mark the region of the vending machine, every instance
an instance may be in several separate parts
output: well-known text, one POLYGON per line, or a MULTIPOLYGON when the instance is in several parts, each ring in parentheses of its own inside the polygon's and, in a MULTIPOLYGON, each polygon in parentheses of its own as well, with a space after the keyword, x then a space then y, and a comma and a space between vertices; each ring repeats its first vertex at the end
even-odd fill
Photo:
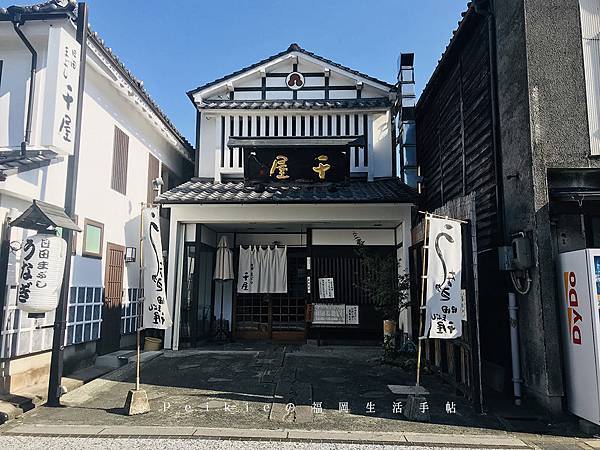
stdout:
POLYGON ((560 293, 561 326, 563 337, 564 361, 566 378, 565 382, 568 408, 571 413, 600 426, 600 249, 584 249, 560 254, 558 262, 558 282, 560 293))

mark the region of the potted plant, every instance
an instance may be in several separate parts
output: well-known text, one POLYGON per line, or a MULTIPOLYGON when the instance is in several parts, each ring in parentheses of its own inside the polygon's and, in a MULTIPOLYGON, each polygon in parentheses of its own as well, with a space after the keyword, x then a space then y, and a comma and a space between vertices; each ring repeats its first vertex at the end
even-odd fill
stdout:
POLYGON ((365 290, 373 299, 376 309, 383 314, 384 352, 384 358, 392 355, 395 350, 395 339, 397 323, 400 312, 408 307, 410 303, 408 294, 409 284, 409 276, 400 273, 398 260, 395 251, 385 255, 375 253, 368 250, 363 239, 354 231, 354 238, 356 242, 356 253, 361 258, 362 266, 361 288, 365 290))

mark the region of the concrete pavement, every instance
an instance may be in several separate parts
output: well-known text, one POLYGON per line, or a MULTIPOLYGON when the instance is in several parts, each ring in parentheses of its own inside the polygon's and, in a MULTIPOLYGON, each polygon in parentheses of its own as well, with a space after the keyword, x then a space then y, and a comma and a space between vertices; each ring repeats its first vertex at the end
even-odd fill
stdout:
POLYGON ((148 392, 151 412, 138 416, 125 416, 122 409, 128 390, 133 387, 134 366, 130 364, 91 382, 63 397, 64 408, 38 408, 0 427, 0 434, 11 435, 114 436, 165 436, 237 439, 334 442, 371 442, 379 444, 466 446, 481 448, 521 448, 525 446, 543 448, 591 448, 595 442, 578 433, 573 421, 557 422, 542 415, 519 421, 514 417, 499 421, 493 414, 482 415, 475 413, 467 401, 433 375, 426 375, 423 382, 429 393, 427 399, 431 423, 405 421, 400 409, 406 399, 390 390, 387 385, 413 384, 413 374, 380 363, 380 348, 370 347, 326 347, 231 344, 226 346, 168 352, 142 366, 142 388, 148 392))

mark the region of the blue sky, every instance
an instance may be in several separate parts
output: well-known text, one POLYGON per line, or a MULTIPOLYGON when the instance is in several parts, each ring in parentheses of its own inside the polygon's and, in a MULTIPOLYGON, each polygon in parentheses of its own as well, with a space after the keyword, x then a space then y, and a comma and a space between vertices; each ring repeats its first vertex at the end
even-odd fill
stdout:
MULTIPOLYGON (((400 52, 414 52, 418 94, 429 78, 460 19, 460 13, 466 9, 466 0, 220 0, 88 0, 91 25, 135 75, 145 83, 145 87, 182 133, 193 143, 195 135, 195 112, 185 92, 285 49, 294 41, 306 49, 345 65, 390 82, 395 80, 397 58, 400 52)), ((15 3, 28 4, 27 0, 0 1, 0 6, 5 7, 15 3)))

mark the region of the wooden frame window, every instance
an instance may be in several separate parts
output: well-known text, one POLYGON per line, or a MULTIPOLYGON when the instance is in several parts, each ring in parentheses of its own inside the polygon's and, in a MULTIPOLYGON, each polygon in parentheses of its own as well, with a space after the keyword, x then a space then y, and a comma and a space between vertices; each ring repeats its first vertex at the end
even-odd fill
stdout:
POLYGON ((154 189, 153 181, 161 175, 159 174, 160 168, 160 163, 158 159, 151 154, 149 154, 148 167, 148 175, 147 198, 147 203, 150 204, 154 203, 155 197, 157 193, 154 189))
POLYGON ((128 154, 129 136, 116 126, 114 129, 113 152, 112 172, 111 185, 112 189, 126 196, 127 180, 128 154))
POLYGON ((82 256, 102 259, 104 226, 102 223, 86 218, 84 221, 84 233, 82 249, 82 256))

